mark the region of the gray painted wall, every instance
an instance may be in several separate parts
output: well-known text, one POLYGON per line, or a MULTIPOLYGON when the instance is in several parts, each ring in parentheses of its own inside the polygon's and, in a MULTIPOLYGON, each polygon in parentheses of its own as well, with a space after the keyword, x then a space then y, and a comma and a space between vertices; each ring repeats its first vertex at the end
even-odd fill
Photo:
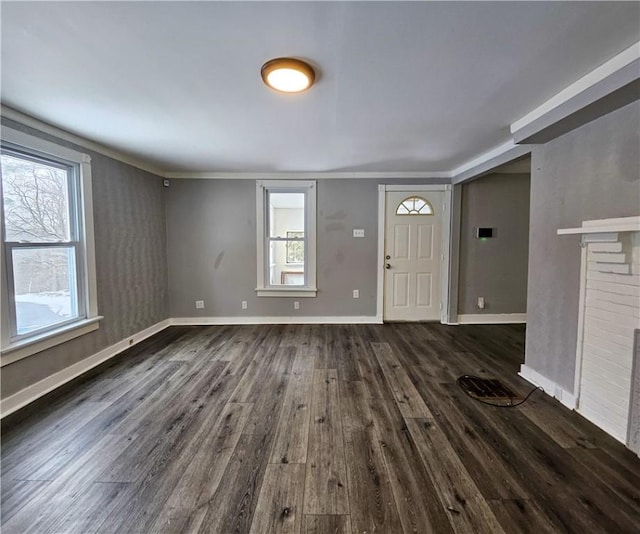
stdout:
POLYGON ((458 309, 458 314, 492 314, 525 313, 527 306, 527 287, 530 179, 529 174, 492 174, 464 184, 462 188, 458 309), (494 237, 485 241, 475 238, 477 226, 494 227, 494 237), (485 310, 477 310, 476 305, 478 296, 485 297, 485 310))
POLYGON ((640 215, 640 163, 639 146, 640 102, 634 102, 533 150, 532 157, 530 233, 526 352, 525 364, 572 393, 574 384, 579 286, 580 249, 578 236, 558 236, 555 231, 559 228, 580 226, 583 220, 640 215))
POLYGON ((167 206, 170 313, 172 317, 223 316, 376 315, 377 205, 377 186, 375 182, 350 180, 319 180, 317 187, 317 298, 294 299, 300 301, 300 310, 293 311, 293 298, 256 297, 256 203, 255 180, 173 180, 169 189, 167 206), (364 228, 365 238, 353 239, 352 228, 364 228), (194 302, 201 299, 205 301, 205 310, 196 310, 194 302), (360 299, 351 298, 352 289, 360 289, 360 299), (241 310, 241 300, 248 300, 248 310, 241 310))
MULTIPOLYGON (((99 314, 104 316, 98 330, 1 368, 2 398, 6 397, 111 345, 168 317, 166 243, 165 197, 161 179, 157 176, 99 154, 35 131, 4 119, 3 124, 90 154, 92 158, 92 170, 99 314)), ((5 277, 2 277, 2 294, 6 295, 5 277)))
MULTIPOLYGON (((317 277, 318 293, 316 298, 292 298, 256 297, 256 207, 255 180, 173 180, 168 191, 167 208, 170 313, 172 317, 245 316, 376 316, 377 253, 377 180, 342 180, 328 179, 317 181, 317 277), (352 238, 353 228, 365 229, 365 238, 352 238), (205 300, 205 310, 195 310, 195 300, 205 300), (352 289, 360 289, 360 299, 352 299, 352 289), (248 301, 248 310, 241 310, 241 300, 248 301), (300 310, 293 310, 293 300, 300 301, 300 310)), ((438 180, 408 181, 402 183, 436 183, 438 180)))

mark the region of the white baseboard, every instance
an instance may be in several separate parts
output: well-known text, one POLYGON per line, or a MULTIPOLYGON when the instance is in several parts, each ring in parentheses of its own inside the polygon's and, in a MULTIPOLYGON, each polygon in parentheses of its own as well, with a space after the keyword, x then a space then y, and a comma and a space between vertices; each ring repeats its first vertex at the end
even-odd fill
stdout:
POLYGON ((555 398, 568 408, 574 410, 575 410, 577 405, 575 396, 571 393, 561 387, 556 383, 529 367, 523 364, 518 375, 536 386, 541 386, 547 394, 555 398))
POLYGON ((501 324, 522 323, 526 323, 526 313, 513 313, 509 314, 466 314, 458 315, 457 323, 449 323, 452 324, 501 324))
POLYGON ((375 316, 299 316, 295 317, 283 316, 250 317, 240 316, 231 316, 229 317, 182 317, 170 319, 170 325, 186 325, 190 326, 201 325, 234 325, 257 324, 382 324, 382 318, 375 316))
POLYGON ((0 401, 0 419, 12 413, 97 366, 136 344, 170 326, 170 319, 165 319, 145 329, 78 362, 31 385, 0 401))

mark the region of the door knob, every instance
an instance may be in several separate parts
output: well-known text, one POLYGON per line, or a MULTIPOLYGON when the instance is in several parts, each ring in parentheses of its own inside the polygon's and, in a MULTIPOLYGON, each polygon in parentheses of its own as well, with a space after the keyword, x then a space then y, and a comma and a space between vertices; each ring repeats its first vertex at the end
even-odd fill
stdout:
POLYGON ((388 263, 385 264, 385 269, 390 269, 391 267, 392 266, 388 263))

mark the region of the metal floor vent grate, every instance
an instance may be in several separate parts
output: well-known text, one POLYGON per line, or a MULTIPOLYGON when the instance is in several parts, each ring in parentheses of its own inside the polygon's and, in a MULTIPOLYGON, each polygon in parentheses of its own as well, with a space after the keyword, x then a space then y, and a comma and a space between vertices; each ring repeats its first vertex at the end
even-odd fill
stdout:
POLYGON ((473 376, 460 376, 457 381, 461 388, 470 396, 477 399, 483 399, 497 401, 507 401, 512 402, 520 399, 520 397, 504 384, 500 380, 491 378, 487 379, 473 376))

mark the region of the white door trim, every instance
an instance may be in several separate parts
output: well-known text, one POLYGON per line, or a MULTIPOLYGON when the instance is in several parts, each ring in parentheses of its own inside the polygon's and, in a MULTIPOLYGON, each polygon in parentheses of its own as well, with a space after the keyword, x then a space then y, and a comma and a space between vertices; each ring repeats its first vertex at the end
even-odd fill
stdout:
POLYGON ((386 188, 385 184, 378 184, 378 229, 377 278, 377 294, 376 317, 378 321, 383 322, 384 298, 384 257, 386 210, 386 188))
POLYGON ((442 304, 440 316, 442 324, 451 322, 449 315, 450 263, 450 259, 452 212, 451 206, 452 200, 452 186, 448 184, 428 185, 395 185, 379 184, 378 189, 378 257, 377 280, 377 305, 376 316, 379 321, 383 321, 384 297, 384 258, 386 211, 386 191, 433 191, 444 192, 443 214, 442 218, 441 251, 443 258, 441 272, 441 298, 442 304))

